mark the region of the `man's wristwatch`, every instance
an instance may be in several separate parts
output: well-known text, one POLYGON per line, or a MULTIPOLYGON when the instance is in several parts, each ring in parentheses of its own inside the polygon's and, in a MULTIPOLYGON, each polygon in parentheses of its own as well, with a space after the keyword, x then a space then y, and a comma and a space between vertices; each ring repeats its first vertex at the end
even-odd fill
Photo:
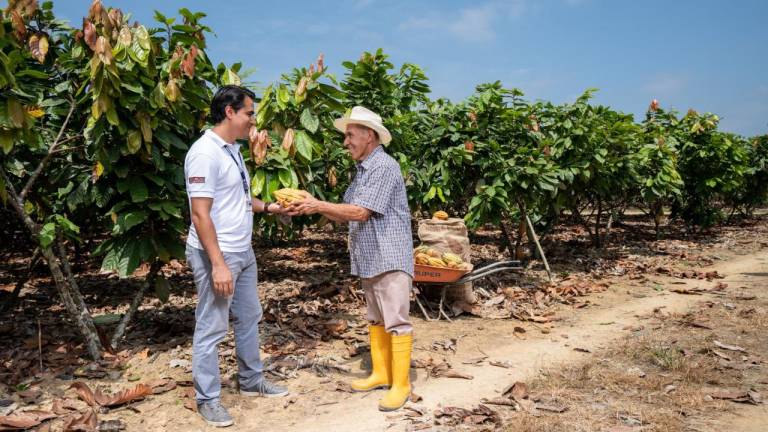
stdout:
POLYGON ((270 213, 268 209, 268 208, 271 203, 264 203, 263 210, 263 212, 268 214, 270 213))

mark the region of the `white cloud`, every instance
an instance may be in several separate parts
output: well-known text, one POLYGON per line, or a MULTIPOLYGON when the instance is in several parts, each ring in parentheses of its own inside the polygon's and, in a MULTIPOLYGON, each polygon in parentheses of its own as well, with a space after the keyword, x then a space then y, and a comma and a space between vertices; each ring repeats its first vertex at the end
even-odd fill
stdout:
POLYGON ((492 22, 496 15, 495 6, 491 5, 486 5, 478 8, 462 10, 458 18, 449 23, 447 27, 452 34, 461 40, 473 42, 480 42, 493 40, 495 36, 492 22))
POLYGON ((398 27, 402 31, 429 31, 436 35, 447 34, 459 40, 467 42, 486 42, 496 38, 495 25, 504 18, 517 18, 523 15, 526 9, 525 0, 511 0, 502 2, 498 1, 488 3, 474 7, 449 12, 431 13, 425 16, 409 18, 398 27))
POLYGON ((651 93, 654 98, 666 97, 677 94, 687 87, 687 80, 685 77, 668 74, 663 75, 658 75, 644 85, 643 89, 651 93))

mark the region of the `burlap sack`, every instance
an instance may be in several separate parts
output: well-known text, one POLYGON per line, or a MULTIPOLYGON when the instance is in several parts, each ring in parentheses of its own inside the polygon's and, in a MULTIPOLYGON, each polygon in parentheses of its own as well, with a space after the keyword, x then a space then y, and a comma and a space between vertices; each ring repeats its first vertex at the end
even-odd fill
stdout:
MULTIPOLYGON (((450 218, 446 220, 430 219, 420 220, 418 224, 418 234, 421 244, 457 254, 467 263, 471 263, 471 250, 466 226, 463 219, 457 218, 450 218)), ((455 301, 462 301, 470 304, 474 304, 478 301, 472 289, 472 282, 460 285, 450 285, 446 293, 448 300, 455 301)))

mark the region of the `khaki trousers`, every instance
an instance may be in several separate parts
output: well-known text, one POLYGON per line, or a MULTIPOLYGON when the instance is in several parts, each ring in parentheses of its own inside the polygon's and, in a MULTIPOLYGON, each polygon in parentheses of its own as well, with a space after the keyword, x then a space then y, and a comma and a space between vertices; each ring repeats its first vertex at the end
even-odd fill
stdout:
POLYGON ((373 325, 383 325, 388 333, 399 335, 412 333, 413 328, 409 320, 410 293, 412 285, 412 277, 403 271, 389 271, 370 278, 361 278, 361 284, 365 294, 367 306, 367 318, 373 325))

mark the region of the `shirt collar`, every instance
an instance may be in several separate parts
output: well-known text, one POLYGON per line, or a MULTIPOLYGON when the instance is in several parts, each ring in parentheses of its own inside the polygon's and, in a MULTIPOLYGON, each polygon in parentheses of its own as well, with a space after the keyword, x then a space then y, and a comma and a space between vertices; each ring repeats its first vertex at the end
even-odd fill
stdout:
POLYGON ((376 161, 378 159, 379 155, 384 153, 383 147, 380 143, 365 159, 356 165, 365 169, 369 169, 376 161))
POLYGON ((228 146, 232 146, 234 149, 239 151, 240 145, 238 142, 232 143, 228 143, 211 129, 207 129, 205 132, 205 135, 215 142, 218 146, 223 147, 228 146))

